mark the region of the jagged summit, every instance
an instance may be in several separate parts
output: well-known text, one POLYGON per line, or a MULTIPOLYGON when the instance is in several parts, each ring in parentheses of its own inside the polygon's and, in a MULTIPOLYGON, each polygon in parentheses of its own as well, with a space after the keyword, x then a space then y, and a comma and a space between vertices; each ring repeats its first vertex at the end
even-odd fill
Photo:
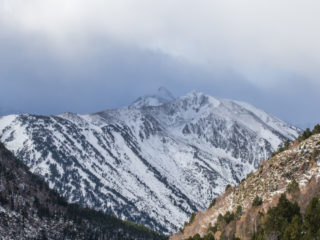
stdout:
POLYGON ((159 87, 156 93, 155 94, 147 95, 143 97, 140 97, 132 103, 129 107, 134 108, 138 108, 152 106, 158 106, 171 101, 175 99, 173 95, 169 90, 164 87, 159 87))
POLYGON ((185 95, 186 96, 181 97, 181 100, 187 103, 199 106, 200 107, 205 105, 209 105, 211 107, 216 107, 220 105, 220 100, 217 98, 204 93, 199 91, 192 91, 185 95))

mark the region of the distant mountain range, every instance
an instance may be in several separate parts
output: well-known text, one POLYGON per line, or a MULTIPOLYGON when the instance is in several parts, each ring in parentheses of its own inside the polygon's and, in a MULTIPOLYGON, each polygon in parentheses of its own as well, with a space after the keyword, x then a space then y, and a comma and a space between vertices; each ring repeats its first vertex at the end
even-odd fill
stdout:
POLYGON ((166 88, 160 88, 158 93, 139 98, 130 106, 119 109, 107 110, 96 113, 82 115, 70 113, 55 116, 25 115, 11 115, 0 118, 0 140, 35 173, 43 176, 49 185, 72 202, 76 202, 86 206, 112 213, 122 218, 146 225, 160 232, 166 233, 176 231, 188 218, 192 212, 205 209, 211 201, 221 193, 228 184, 237 184, 249 173, 257 169, 262 160, 266 159, 287 139, 294 140, 298 135, 300 130, 247 103, 213 97, 200 92, 192 92, 176 99, 166 88))

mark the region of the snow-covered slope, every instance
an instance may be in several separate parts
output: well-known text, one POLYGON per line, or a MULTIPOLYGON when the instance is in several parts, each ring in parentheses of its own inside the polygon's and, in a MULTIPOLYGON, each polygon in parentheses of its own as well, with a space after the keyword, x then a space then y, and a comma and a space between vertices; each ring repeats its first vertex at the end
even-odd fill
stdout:
POLYGON ((161 90, 167 97, 153 95, 138 99, 135 103, 126 108, 115 110, 108 110, 93 114, 83 115, 68 113, 59 116, 13 115, 0 118, 0 133, 1 141, 30 167, 32 172, 43 175, 50 185, 73 202, 78 202, 84 205, 114 213, 120 217, 144 224, 163 232, 176 231, 192 212, 206 208, 210 201, 224 190, 227 184, 236 184, 250 172, 257 168, 262 160, 268 158, 283 140, 296 138, 299 130, 264 112, 246 103, 212 97, 199 92, 194 92, 176 99, 166 91, 161 90), (155 104, 155 99, 163 99, 155 104))
POLYGON ((0 239, 3 240, 50 240, 95 240, 99 239, 110 240, 167 240, 168 237, 157 233, 143 226, 120 220, 115 216, 80 207, 76 204, 69 204, 55 191, 51 190, 43 180, 28 171, 28 168, 0 143, 0 239))

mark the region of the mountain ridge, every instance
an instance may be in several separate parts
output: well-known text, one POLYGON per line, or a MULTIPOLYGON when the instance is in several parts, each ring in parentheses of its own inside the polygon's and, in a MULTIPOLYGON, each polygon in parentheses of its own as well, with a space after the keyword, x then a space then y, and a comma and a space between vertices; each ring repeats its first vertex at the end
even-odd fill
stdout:
POLYGON ((176 231, 192 212, 206 207, 211 200, 222 192, 226 185, 239 183, 248 173, 258 168, 262 160, 267 158, 282 143, 287 139, 293 139, 298 135, 299 130, 261 111, 251 111, 231 100, 220 99, 198 92, 192 92, 186 95, 156 106, 127 107, 120 109, 107 110, 91 114, 80 114, 66 113, 58 116, 14 115, 0 118, 0 138, 10 149, 30 167, 31 171, 42 175, 50 185, 70 201, 112 213, 124 219, 128 219, 148 226, 160 232, 176 231))

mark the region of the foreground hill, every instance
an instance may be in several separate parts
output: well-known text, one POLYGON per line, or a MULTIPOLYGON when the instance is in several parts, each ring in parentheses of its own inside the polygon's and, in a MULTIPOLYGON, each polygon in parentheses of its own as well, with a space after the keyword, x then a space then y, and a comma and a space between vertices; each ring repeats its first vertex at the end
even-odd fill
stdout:
POLYGON ((246 103, 217 98, 198 92, 193 92, 176 99, 166 90, 162 88, 159 93, 140 98, 127 108, 108 110, 92 114, 82 115, 69 113, 57 116, 21 115, 13 115, 0 118, 0 140, 35 173, 42 175, 50 185, 71 202, 76 202, 89 207, 115 214, 122 218, 146 225, 160 232, 176 231, 192 212, 206 208, 211 200, 222 192, 228 184, 237 184, 250 172, 258 168, 262 160, 268 158, 277 147, 287 139, 295 139, 298 135, 299 130, 272 116, 246 103))
POLYGON ((194 216, 192 216, 191 223, 186 224, 185 228, 170 238, 172 240, 192 239, 196 240, 205 239, 287 239, 303 239, 307 240, 314 239, 320 239, 320 132, 319 125, 314 129, 312 137, 310 131, 307 131, 291 145, 287 145, 271 158, 267 161, 263 163, 255 173, 251 174, 236 187, 231 186, 227 187, 225 193, 220 196, 213 201, 209 209, 203 212, 199 212, 194 216))
POLYGON ((113 216, 92 210, 79 207, 78 205, 73 204, 69 204, 53 190, 49 189, 48 185, 39 177, 29 172, 26 166, 13 156, 11 152, 6 149, 2 143, 0 143, 0 239, 87 239, 119 239, 163 240, 168 238, 143 227, 129 222, 120 220, 113 216))

